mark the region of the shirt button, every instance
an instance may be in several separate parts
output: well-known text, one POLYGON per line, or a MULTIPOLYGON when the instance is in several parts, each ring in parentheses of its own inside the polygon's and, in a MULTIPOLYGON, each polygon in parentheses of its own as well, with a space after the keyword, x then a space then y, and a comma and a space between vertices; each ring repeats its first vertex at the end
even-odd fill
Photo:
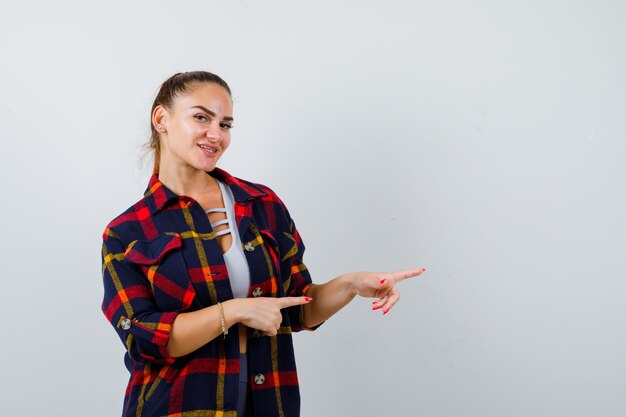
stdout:
POLYGON ((255 384, 260 385, 264 383, 265 382, 265 378, 263 374, 257 374, 256 376, 255 374, 254 380, 255 384))
POLYGON ((263 293, 262 289, 260 287, 256 287, 253 291, 252 294, 254 297, 260 297, 263 293))
POLYGON ((253 242, 246 242, 244 246, 245 250, 250 252, 255 250, 255 246, 254 246, 253 242))
POLYGON ((131 320, 127 318, 123 320, 122 320, 121 324, 121 328, 124 330, 129 330, 131 326, 131 320))

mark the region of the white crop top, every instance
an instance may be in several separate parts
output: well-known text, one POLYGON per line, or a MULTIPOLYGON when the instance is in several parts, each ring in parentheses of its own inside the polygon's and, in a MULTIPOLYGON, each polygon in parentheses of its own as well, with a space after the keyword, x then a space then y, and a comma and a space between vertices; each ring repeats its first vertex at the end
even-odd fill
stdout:
POLYGON ((213 212, 220 212, 225 213, 226 219, 221 220, 211 223, 211 227, 215 227, 224 224, 228 224, 228 228, 214 232, 217 237, 225 234, 230 233, 232 237, 232 242, 231 246, 223 255, 229 278, 232 291, 235 298, 246 298, 248 294, 250 283, 250 271, 243 249, 240 236, 238 230, 234 210, 234 197, 230 188, 222 182, 216 179, 221 191, 223 197, 225 208, 215 208, 206 210, 207 214, 213 212))

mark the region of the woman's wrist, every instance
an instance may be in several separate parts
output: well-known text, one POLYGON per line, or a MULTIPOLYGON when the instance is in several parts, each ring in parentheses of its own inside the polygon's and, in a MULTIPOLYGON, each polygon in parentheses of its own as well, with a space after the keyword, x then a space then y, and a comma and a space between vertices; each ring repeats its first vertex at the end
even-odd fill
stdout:
POLYGON ((242 310, 240 307, 241 303, 241 299, 231 299, 221 303, 224 319, 226 329, 227 329, 240 322, 243 320, 242 310))
POLYGON ((351 273, 346 273, 339 276, 338 279, 341 283, 344 289, 351 297, 355 297, 358 293, 357 286, 357 272, 349 272, 351 273))

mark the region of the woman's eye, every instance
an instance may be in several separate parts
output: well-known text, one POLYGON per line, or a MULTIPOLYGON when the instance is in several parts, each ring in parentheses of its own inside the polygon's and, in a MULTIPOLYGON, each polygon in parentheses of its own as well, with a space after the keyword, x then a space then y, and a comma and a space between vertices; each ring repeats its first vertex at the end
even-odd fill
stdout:
POLYGON ((208 119, 203 115, 201 115, 199 114, 194 116, 195 118, 202 121, 206 121, 208 119))
POLYGON ((222 125, 221 123, 221 128, 225 129, 229 130, 227 129, 232 129, 233 126, 225 123, 223 123, 222 125))

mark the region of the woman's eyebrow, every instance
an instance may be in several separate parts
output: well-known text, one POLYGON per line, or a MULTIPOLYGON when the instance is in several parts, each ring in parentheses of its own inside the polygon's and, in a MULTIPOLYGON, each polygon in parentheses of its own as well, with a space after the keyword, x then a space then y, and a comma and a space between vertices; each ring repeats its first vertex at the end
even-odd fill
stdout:
MULTIPOLYGON (((211 116, 214 117, 217 115, 212 111, 203 106, 199 105, 196 105, 191 107, 192 108, 198 108, 202 110, 211 116)), ((234 121, 233 117, 229 116, 224 116, 223 120, 232 121, 234 121)))

